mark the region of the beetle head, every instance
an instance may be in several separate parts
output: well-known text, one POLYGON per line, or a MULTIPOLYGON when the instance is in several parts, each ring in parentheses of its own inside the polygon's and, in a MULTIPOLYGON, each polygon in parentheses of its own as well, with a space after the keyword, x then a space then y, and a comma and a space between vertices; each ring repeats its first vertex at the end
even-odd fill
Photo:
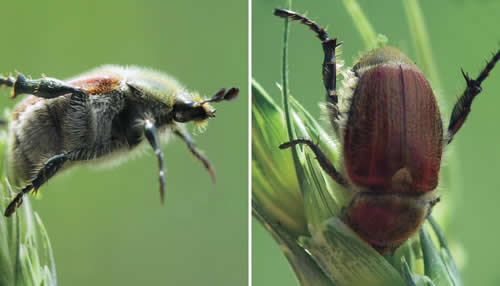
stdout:
POLYGON ((212 98, 200 101, 178 101, 174 104, 173 109, 173 119, 178 122, 198 121, 202 121, 207 119, 211 117, 215 117, 216 110, 209 104, 212 102, 219 102, 225 100, 231 100, 236 98, 238 94, 239 90, 236 88, 232 88, 227 91, 224 89, 219 90, 212 98))

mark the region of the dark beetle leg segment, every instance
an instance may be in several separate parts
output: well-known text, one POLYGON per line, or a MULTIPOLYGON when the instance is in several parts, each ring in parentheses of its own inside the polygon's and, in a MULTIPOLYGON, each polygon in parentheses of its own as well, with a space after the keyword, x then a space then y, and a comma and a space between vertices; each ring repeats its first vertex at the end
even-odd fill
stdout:
POLYGON ((284 18, 289 18, 292 20, 297 20, 301 23, 306 25, 317 34, 318 38, 322 41, 327 41, 329 38, 327 33, 325 29, 320 27, 319 25, 305 16, 293 11, 285 9, 275 9, 274 11, 274 15, 277 16, 284 18))
POLYGON ((462 69, 462 74, 466 81, 467 86, 465 90, 458 100, 453 109, 450 121, 448 128, 448 132, 447 145, 451 142, 454 136, 458 131, 461 127, 465 121, 471 109, 471 105, 474 98, 480 93, 482 89, 480 85, 485 78, 489 75, 489 73, 494 67, 496 63, 500 58, 500 49, 493 55, 490 61, 488 61, 485 67, 476 79, 471 79, 462 69))
POLYGON ((211 164, 207 158, 207 157, 203 155, 199 149, 196 146, 189 133, 185 130, 178 126, 177 126, 174 131, 175 134, 183 140, 186 144, 189 150, 195 157, 196 158, 201 161, 201 162, 210 175, 213 183, 215 184, 216 182, 216 177, 215 172, 211 164))
POLYGON ((281 149, 292 147, 298 144, 304 144, 310 147, 323 170, 337 183, 343 186, 347 186, 347 182, 345 178, 336 170, 334 166, 321 150, 317 144, 310 140, 304 139, 297 139, 282 144, 278 147, 281 149))
POLYGON ((165 178, 164 163, 163 154, 160 148, 158 134, 156 127, 153 122, 149 120, 145 120, 144 133, 146 137, 152 148, 153 148, 158 159, 159 167, 160 172, 159 173, 160 190, 161 203, 164 204, 165 190, 165 178))
POLYGON ((14 98, 19 94, 32 94, 39 97, 46 98, 53 98, 67 94, 76 93, 84 93, 81 89, 54 78, 28 79, 21 73, 17 73, 16 79, 11 76, 5 78, 0 76, 0 85, 4 85, 8 86, 13 87, 12 98, 14 98))
POLYGON ((320 27, 318 24, 306 17, 293 11, 282 9, 275 9, 274 15, 285 18, 289 18, 292 20, 297 20, 301 23, 306 25, 317 34, 318 37, 322 42, 324 54, 324 59, 322 67, 323 83, 326 90, 326 101, 331 104, 335 115, 338 113, 337 108, 338 97, 336 93, 336 63, 335 48, 341 45, 341 43, 337 43, 337 38, 330 39, 325 29, 320 27))
POLYGON ((11 97, 14 98, 19 94, 30 94, 44 98, 54 98, 71 93, 71 99, 70 104, 73 109, 76 110, 80 108, 86 108, 87 101, 88 97, 85 91, 78 87, 70 85, 57 79, 52 78, 28 79, 21 73, 17 73, 16 78, 10 76, 6 78, 0 76, 0 86, 5 85, 13 88, 11 97))
POLYGON ((5 216, 8 217, 12 215, 18 207, 20 207, 22 203, 22 197, 27 193, 34 189, 35 191, 43 184, 56 174, 63 166, 65 162, 71 159, 71 152, 67 154, 59 154, 52 157, 47 160, 33 181, 22 189, 11 202, 8 206, 5 212, 5 216))

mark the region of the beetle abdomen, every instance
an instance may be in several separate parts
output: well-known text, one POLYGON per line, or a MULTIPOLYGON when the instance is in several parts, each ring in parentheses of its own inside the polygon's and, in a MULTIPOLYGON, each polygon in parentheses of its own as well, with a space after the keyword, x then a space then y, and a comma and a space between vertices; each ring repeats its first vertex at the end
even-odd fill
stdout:
POLYGON ((54 155, 61 153, 64 149, 64 138, 63 125, 67 110, 69 110, 69 101, 67 97, 61 97, 54 99, 45 99, 31 95, 17 104, 13 111, 10 124, 8 162, 10 171, 14 177, 22 182, 26 182, 32 178, 47 159, 54 155))
POLYGON ((374 190, 396 192, 425 192, 435 189, 437 185, 442 151, 442 142, 443 138, 442 123, 437 104, 432 89, 422 73, 415 66, 404 61, 394 61, 389 58, 385 63, 365 68, 362 72, 352 100, 344 136, 344 153, 345 165, 348 176, 354 184, 374 190))

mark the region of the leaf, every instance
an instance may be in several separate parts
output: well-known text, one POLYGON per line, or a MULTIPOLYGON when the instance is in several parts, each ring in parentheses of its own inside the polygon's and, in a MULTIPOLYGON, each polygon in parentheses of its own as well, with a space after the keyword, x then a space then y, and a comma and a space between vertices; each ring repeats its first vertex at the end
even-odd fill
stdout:
POLYGON ((0 239, 0 285, 8 285, 21 286, 32 285, 36 286, 41 285, 53 286, 57 284, 55 265, 51 248, 47 232, 44 227, 41 220, 36 213, 32 211, 28 197, 25 197, 22 207, 17 210, 15 214, 8 218, 3 215, 4 210, 12 197, 12 191, 5 174, 4 165, 5 167, 6 133, 0 130, 0 239))
POLYGON ((282 143, 287 141, 287 136, 283 112, 274 102, 257 82, 253 80, 252 85, 252 181, 252 196, 266 211, 266 216, 280 222, 283 228, 295 236, 303 235, 308 233, 304 209, 304 203, 291 152, 287 150, 281 150, 278 146, 282 143))
POLYGON ((369 245, 363 241, 348 227, 338 217, 333 217, 323 223, 321 230, 313 234, 313 238, 303 237, 299 240, 327 275, 338 285, 365 285, 378 286, 405 285, 405 281, 393 266, 392 266, 375 250, 369 245))
POLYGON ((452 281, 448 274, 448 271, 438 252, 431 239, 424 225, 421 228, 419 232, 420 236, 420 240, 423 254, 424 264, 424 271, 425 275, 429 277, 436 285, 442 286, 455 285, 452 281))
POLYGON ((252 202, 252 206, 253 216, 259 220, 262 224, 271 234, 280 246, 282 251, 292 267, 299 281, 302 286, 336 286, 323 272, 318 266, 315 261, 311 258, 309 253, 300 246, 295 239, 288 234, 280 225, 270 220, 264 214, 264 212, 258 202, 252 202))

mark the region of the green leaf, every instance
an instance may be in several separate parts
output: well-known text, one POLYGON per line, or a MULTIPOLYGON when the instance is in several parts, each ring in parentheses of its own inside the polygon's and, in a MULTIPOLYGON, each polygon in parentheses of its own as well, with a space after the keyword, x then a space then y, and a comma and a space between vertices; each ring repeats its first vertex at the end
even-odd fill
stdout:
POLYGON ((462 286, 463 282, 462 280, 454 259, 453 258, 451 252, 449 248, 443 232, 439 226, 436 220, 431 216, 429 216, 428 219, 433 230, 437 237, 440 247, 440 254, 443 261, 447 269, 449 275, 453 282, 457 286, 462 286))
POLYGON ((259 220, 264 227, 268 230, 279 245, 286 258, 287 258, 297 277, 297 278, 302 286, 335 286, 335 284, 328 278, 311 257, 309 253, 298 244, 296 239, 290 236, 284 228, 272 221, 264 215, 265 212, 257 202, 253 202, 252 205, 253 216, 259 220))
POLYGON ((285 229, 296 236, 307 234, 307 226, 304 211, 304 204, 291 152, 277 148, 280 144, 287 141, 287 135, 283 112, 256 81, 252 82, 252 196, 266 211, 266 216, 280 222, 285 229))
POLYGON ((313 234, 313 238, 301 237, 300 241, 303 245, 311 254, 314 259, 328 276, 339 285, 365 285, 378 286, 405 285, 405 281, 393 266, 392 266, 375 250, 369 245, 361 239, 337 217, 333 217, 323 223, 321 230, 313 234))
POLYGON ((442 286, 455 285, 449 276, 448 271, 429 235, 424 224, 421 228, 419 232, 420 236, 420 240, 423 254, 424 266, 424 271, 425 275, 429 277, 436 285, 442 286))
POLYGON ((348 13, 351 17, 361 36, 365 44, 366 49, 369 50, 375 49, 375 48, 386 45, 388 39, 383 35, 376 33, 373 27, 359 5, 355 0, 344 0, 344 5, 348 13))
POLYGON ((440 90, 440 82, 432 51, 430 44, 431 43, 425 26, 425 22, 422 11, 417 0, 404 0, 403 2, 408 21, 410 32, 413 42, 414 47, 416 47, 417 57, 417 61, 425 74, 428 76, 433 84, 434 88, 440 90))
POLYGON ((48 285, 52 286, 57 284, 55 265, 51 248, 47 232, 40 219, 36 213, 32 211, 28 197, 24 197, 22 206, 10 217, 5 217, 3 213, 13 196, 12 190, 5 175, 5 169, 6 135, 5 131, 0 131, 0 240, 0 285, 26 286, 27 285, 48 285))

